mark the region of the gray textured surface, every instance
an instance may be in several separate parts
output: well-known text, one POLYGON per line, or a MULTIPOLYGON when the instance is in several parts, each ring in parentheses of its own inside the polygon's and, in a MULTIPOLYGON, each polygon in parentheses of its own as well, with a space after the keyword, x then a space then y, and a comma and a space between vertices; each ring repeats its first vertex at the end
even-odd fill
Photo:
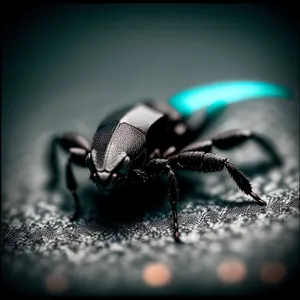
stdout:
MULTIPOLYGON (((268 164, 268 158, 253 144, 249 143, 233 151, 217 151, 228 157, 250 178, 255 190, 268 204, 265 210, 239 192, 226 172, 211 175, 185 172, 178 174, 181 196, 178 208, 183 245, 174 245, 171 235, 170 209, 165 192, 166 186, 163 180, 134 195, 123 195, 115 216, 115 206, 100 200, 96 190, 87 179, 88 171, 75 168, 80 186, 79 193, 84 212, 77 223, 69 223, 68 218, 73 208, 73 202, 62 182, 61 189, 54 193, 48 193, 44 186, 48 177, 45 158, 50 137, 55 131, 76 130, 91 138, 99 120, 116 107, 148 96, 165 101, 174 91, 194 85, 217 80, 238 79, 257 79, 283 84, 297 94, 298 90, 297 49, 295 33, 286 23, 278 23, 278 16, 265 18, 267 9, 258 9, 254 6, 213 8, 209 6, 168 9, 152 5, 152 10, 140 7, 118 10, 111 8, 64 6, 40 12, 10 34, 13 38, 4 44, 2 123, 2 280, 16 291, 48 294, 45 283, 50 274, 60 274, 69 285, 62 294, 76 295, 181 294, 216 295, 272 291, 278 286, 261 281, 260 270, 265 262, 280 261, 287 270, 282 285, 299 274, 299 103, 297 98, 292 101, 264 100, 233 105, 204 133, 203 139, 231 128, 246 128, 265 134, 273 140, 285 163, 279 167, 268 164), (231 258, 240 259, 246 266, 247 274, 243 281, 232 285, 223 283, 215 271, 220 262, 231 258), (143 268, 150 262, 160 262, 168 266, 172 275, 170 283, 163 287, 151 288, 142 280, 143 268)), ((66 156, 60 154, 62 175, 66 156)))

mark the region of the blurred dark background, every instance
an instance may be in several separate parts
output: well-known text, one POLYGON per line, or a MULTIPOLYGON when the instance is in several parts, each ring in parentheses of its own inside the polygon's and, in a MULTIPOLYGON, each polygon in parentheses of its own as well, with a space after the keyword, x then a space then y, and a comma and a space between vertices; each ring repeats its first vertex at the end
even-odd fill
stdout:
MULTIPOLYGON (((29 294, 95 295, 168 294, 225 295, 275 292, 279 288, 287 288, 298 275, 299 261, 299 58, 297 18, 293 13, 296 7, 274 4, 108 4, 54 4, 9 6, 2 10, 3 18, 2 53, 2 166, 1 171, 2 197, 2 281, 7 289, 29 294), (76 170, 84 212, 79 222, 72 224, 67 220, 73 208, 73 202, 62 181, 60 190, 51 193, 44 187, 49 176, 46 162, 50 139, 55 132, 78 131, 91 139, 100 120, 108 113, 124 104, 133 103, 148 97, 165 101, 176 92, 189 87, 223 80, 257 80, 283 85, 293 92, 292 100, 266 99, 233 104, 204 132, 203 139, 228 129, 245 128, 260 132, 270 137, 284 160, 283 166, 272 166, 255 145, 250 144, 232 152, 221 153, 227 156, 248 175, 254 186, 269 204, 264 212, 238 191, 227 174, 206 175, 192 174, 180 174, 181 202, 178 206, 186 245, 175 246, 171 238, 170 213, 164 182, 155 183, 148 191, 135 191, 135 195, 127 195, 117 209, 99 207, 98 194, 87 180, 87 170, 76 170), (151 263, 161 263, 172 277, 159 287, 151 287, 151 276, 161 278, 153 271, 146 279, 145 268, 151 263), (221 263, 234 258, 235 263, 227 273, 218 272, 221 263), (236 282, 230 284, 222 279, 232 276, 236 282), (126 205, 135 199, 139 205, 126 205)), ((66 156, 61 154, 61 174, 63 178, 66 156)), ((169 277, 162 271, 162 278, 169 277)))

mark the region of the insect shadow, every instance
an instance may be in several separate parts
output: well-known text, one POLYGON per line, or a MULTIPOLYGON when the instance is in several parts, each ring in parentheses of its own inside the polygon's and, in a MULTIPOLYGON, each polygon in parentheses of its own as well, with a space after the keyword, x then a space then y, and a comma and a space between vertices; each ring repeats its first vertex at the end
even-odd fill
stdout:
MULTIPOLYGON (((82 183, 80 190, 81 207, 80 218, 88 222, 92 221, 104 226, 111 228, 119 224, 145 219, 145 216, 163 216, 167 217, 171 215, 171 207, 167 196, 168 186, 167 176, 163 176, 156 180, 136 187, 134 189, 127 187, 121 188, 111 195, 103 195, 92 185, 82 183)), ((213 195, 205 191, 204 186, 206 183, 205 174, 201 174, 182 172, 177 175, 179 184, 180 202, 178 203, 179 213, 181 209, 188 202, 198 199, 202 202, 206 201, 214 204, 219 207, 241 207, 247 205, 257 205, 256 203, 245 198, 244 202, 238 202, 234 203, 227 201, 221 195, 213 195)), ((68 191, 61 187, 59 191, 63 193, 63 200, 61 206, 62 211, 71 217, 74 208, 72 199, 68 191)), ((248 172, 249 176, 256 175, 272 168, 272 163, 263 162, 248 168, 248 172)), ((234 190, 235 186, 233 181, 232 187, 234 190)))
MULTIPOLYGON (((80 218, 86 221, 94 221, 98 223, 107 225, 111 224, 124 223, 143 218, 147 214, 155 215, 162 214, 169 214, 171 210, 167 195, 167 178, 161 178, 155 182, 151 182, 135 187, 133 190, 126 186, 109 195, 102 195, 97 188, 93 186, 85 184, 82 185, 79 192, 80 196, 80 203, 81 209, 80 214, 80 218)), ((70 196, 67 190, 63 192, 63 201, 61 205, 61 209, 70 216, 74 210, 72 198, 70 196)))

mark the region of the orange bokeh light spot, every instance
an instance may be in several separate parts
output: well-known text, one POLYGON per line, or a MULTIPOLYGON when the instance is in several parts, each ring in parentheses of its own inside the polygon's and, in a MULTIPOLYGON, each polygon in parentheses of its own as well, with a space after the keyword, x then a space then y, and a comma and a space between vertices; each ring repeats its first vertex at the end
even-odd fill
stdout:
POLYGON ((144 268, 143 273, 143 279, 146 284, 153 287, 158 287, 163 286, 169 283, 171 279, 171 273, 168 267, 161 263, 151 263, 144 268))
POLYGON ((232 260, 227 260, 220 263, 217 268, 217 274, 218 276, 223 282, 231 284, 237 283, 241 281, 245 278, 246 274, 246 268, 243 262, 239 260, 235 259, 230 259, 232 260))

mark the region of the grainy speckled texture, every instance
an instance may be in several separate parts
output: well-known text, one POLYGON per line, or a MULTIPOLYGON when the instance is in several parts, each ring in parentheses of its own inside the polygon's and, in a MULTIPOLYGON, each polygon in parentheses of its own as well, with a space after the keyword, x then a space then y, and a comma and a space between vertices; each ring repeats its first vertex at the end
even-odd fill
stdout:
MULTIPOLYGON (((59 190, 50 194, 45 187, 48 176, 45 160, 51 134, 65 130, 76 130, 91 138, 100 120, 109 112, 121 104, 130 103, 144 96, 166 100, 171 93, 181 88, 210 81, 236 78, 259 79, 284 84, 297 94, 295 45, 292 32, 265 19, 263 11, 256 14, 254 8, 231 10, 205 8, 206 14, 191 8, 189 18, 188 10, 174 9, 168 13, 161 7, 162 15, 156 15, 154 10, 145 14, 144 8, 136 8, 134 19, 132 9, 122 11, 129 18, 116 21, 103 18, 102 23, 97 19, 105 12, 86 7, 79 10, 74 7, 65 15, 59 10, 48 11, 49 17, 41 21, 41 27, 35 27, 28 21, 29 26, 18 30, 18 38, 5 44, 3 110, 2 222, 2 280, 8 287, 20 292, 47 294, 46 283, 51 275, 64 277, 60 286, 63 295, 136 295, 165 294, 230 295, 275 291, 277 285, 264 283, 259 275, 263 264, 272 261, 279 261, 287 268, 283 284, 299 275, 299 103, 297 97, 292 101, 262 99, 233 105, 204 133, 203 138, 211 137, 219 132, 234 128, 251 129, 270 137, 284 161, 282 167, 268 164, 268 157, 250 142, 232 151, 215 151, 226 156, 248 176, 255 190, 268 204, 265 210, 240 192, 225 170, 217 174, 205 174, 181 172, 178 177, 181 198, 178 207, 183 245, 174 244, 171 234, 170 208, 166 195, 165 178, 131 194, 119 196, 120 205, 116 205, 100 199, 96 190, 88 180, 88 171, 76 168, 83 211, 79 221, 71 223, 68 218, 73 210, 73 201, 62 182, 59 190), (218 263, 231 258, 239 259, 244 262, 247 272, 243 281, 232 285, 222 283, 216 273, 218 263), (161 262, 171 270, 171 282, 162 288, 151 288, 143 282, 142 274, 145 266, 152 262, 161 262), (61 71, 56 82, 57 70, 51 66, 51 59, 59 61, 61 71), (164 26, 164 15, 170 18, 169 28, 164 26), (73 54, 76 59, 75 66, 69 61, 73 54), (140 31, 131 31, 137 23, 140 31), (93 44, 92 48, 84 47, 89 41, 93 44), (49 46, 55 44, 60 45, 49 51, 49 46), (264 32, 268 32, 269 40, 264 39, 264 32), (130 50, 137 53, 133 60, 130 50), (139 43, 139 33, 145 42, 139 43), (213 49, 219 49, 217 59, 213 49), (65 36, 71 44, 64 43, 65 36), (221 41, 226 38, 226 48, 221 41), (198 13, 206 18, 197 18, 198 13), (15 136, 20 137, 16 145, 15 136), (185 27, 181 22, 184 15, 185 27), (235 31, 237 24, 241 31, 235 31), (18 50, 22 46, 22 56, 18 50), (196 39, 201 34, 202 40, 196 39)), ((107 12, 116 17, 123 14, 106 7, 107 12)), ((63 177, 65 155, 61 154, 61 174, 63 177)))

